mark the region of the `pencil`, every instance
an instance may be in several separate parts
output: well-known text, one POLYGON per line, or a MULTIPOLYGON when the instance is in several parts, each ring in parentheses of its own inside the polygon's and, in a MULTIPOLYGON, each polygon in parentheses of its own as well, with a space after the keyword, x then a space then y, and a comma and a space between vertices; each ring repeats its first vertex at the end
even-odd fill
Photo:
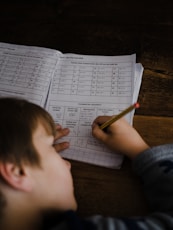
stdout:
POLYGON ((104 123, 100 126, 100 130, 101 128, 102 130, 109 126, 116 121, 125 115, 130 112, 134 109, 139 108, 139 103, 135 103, 133 104, 120 113, 121 114, 116 115, 109 120, 104 123))

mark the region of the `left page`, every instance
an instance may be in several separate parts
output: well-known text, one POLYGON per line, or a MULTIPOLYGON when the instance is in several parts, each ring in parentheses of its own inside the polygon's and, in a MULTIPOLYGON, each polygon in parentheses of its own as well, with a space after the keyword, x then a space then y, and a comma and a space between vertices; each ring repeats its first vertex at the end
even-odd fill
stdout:
POLYGON ((43 107, 45 106, 51 80, 55 70, 56 65, 57 65, 60 52, 52 49, 38 47, 18 45, 4 43, 0 43, 0 97, 6 96, 19 97, 24 98, 43 107))

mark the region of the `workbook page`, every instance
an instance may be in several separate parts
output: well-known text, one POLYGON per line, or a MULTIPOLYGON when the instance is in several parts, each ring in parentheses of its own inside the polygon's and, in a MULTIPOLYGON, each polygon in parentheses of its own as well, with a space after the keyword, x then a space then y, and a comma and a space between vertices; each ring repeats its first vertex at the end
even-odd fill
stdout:
POLYGON ((0 97, 7 96, 19 97, 24 98, 30 101, 40 105, 44 107, 53 73, 54 73, 56 64, 58 63, 59 52, 54 50, 45 48, 28 46, 17 45, 4 43, 0 43, 0 97))
MULTIPOLYGON (((70 148, 61 153, 63 157, 103 166, 113 168, 120 168, 123 158, 122 156, 111 152, 102 144, 92 137, 91 132, 91 126, 94 119, 100 115, 114 115, 119 113, 128 106, 132 104, 134 92, 135 68, 135 55, 110 57, 102 56, 92 56, 82 55, 66 54, 60 56, 59 62, 56 68, 51 85, 46 109, 51 113, 56 123, 59 123, 66 127, 70 128, 70 135, 64 139, 70 141, 70 148)), ((129 113, 125 118, 131 123, 131 117, 129 113)))

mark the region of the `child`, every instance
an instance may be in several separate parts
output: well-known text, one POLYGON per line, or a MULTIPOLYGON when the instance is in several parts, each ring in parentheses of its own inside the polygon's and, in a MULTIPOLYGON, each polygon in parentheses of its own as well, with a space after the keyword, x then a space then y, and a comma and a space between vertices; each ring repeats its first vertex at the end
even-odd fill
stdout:
POLYGON ((78 218, 75 212, 77 208, 77 204, 74 195, 73 183, 70 171, 70 163, 61 158, 57 152, 69 147, 69 143, 65 142, 55 145, 54 141, 59 139, 69 133, 68 128, 64 129, 59 126, 55 128, 54 123, 50 115, 43 109, 36 105, 21 99, 1 98, 0 101, 0 202, 0 229, 10 230, 59 229, 113 229, 117 230, 136 229, 173 229, 173 145, 167 145, 150 148, 135 130, 122 118, 110 126, 106 132, 102 131, 98 126, 111 118, 106 116, 98 117, 93 123, 92 128, 93 136, 101 141, 112 149, 126 155, 133 160, 133 166, 136 173, 142 178, 143 184, 147 199, 151 209, 151 214, 145 217, 119 219, 115 218, 105 218, 101 216, 95 216, 85 219, 78 218))

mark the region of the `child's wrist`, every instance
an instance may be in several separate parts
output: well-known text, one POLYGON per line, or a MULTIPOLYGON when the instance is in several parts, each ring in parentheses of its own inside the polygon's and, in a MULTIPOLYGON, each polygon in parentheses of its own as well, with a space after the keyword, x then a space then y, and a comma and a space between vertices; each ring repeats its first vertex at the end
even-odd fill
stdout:
POLYGON ((151 147, 149 145, 148 146, 145 142, 143 143, 139 146, 136 146, 134 150, 127 154, 125 155, 131 159, 133 159, 140 154, 151 147))

